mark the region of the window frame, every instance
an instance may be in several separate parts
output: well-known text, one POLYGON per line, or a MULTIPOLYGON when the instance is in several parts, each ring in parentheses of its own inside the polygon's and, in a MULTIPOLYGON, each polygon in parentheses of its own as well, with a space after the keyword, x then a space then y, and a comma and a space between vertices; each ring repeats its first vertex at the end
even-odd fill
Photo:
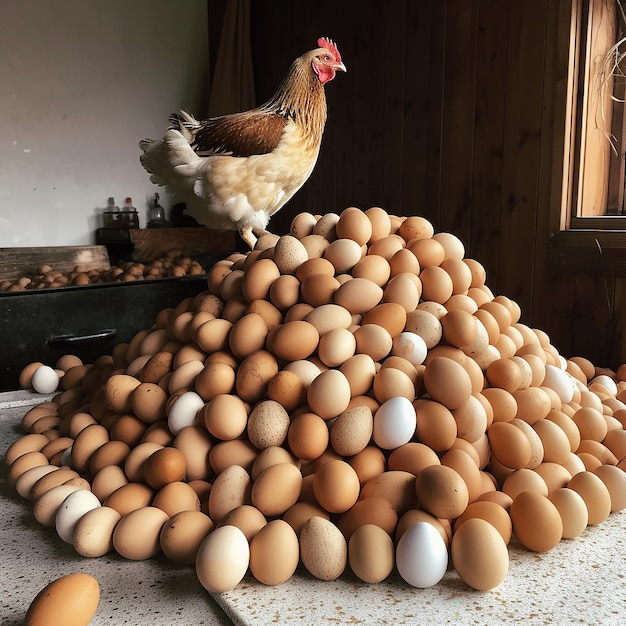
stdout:
POLYGON ((582 146, 581 135, 584 131, 583 118, 586 114, 584 96, 579 88, 580 80, 586 80, 585 74, 586 68, 581 65, 585 60, 583 46, 587 46, 587 37, 583 29, 589 27, 587 6, 595 0, 562 0, 561 7, 564 14, 559 32, 559 57, 567 71, 563 114, 562 163, 554 168, 554 175, 561 169, 560 188, 553 191, 557 195, 552 204, 553 208, 552 229, 548 257, 550 265, 553 269, 595 274, 608 274, 626 276, 626 215, 620 216, 607 215, 581 216, 579 208, 581 197, 579 186, 580 182, 581 154, 582 146))

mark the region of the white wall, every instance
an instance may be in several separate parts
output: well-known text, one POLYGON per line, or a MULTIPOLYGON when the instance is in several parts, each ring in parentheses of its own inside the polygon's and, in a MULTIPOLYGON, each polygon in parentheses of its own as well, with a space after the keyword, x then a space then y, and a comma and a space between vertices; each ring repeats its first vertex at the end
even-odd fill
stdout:
POLYGON ((206 0, 2 0, 0 7, 0 247, 72 245, 93 243, 95 229, 100 226, 98 211, 105 207, 108 196, 114 196, 119 205, 126 196, 132 196, 140 215, 140 225, 145 226, 147 202, 156 190, 161 193, 163 206, 169 207, 173 201, 151 182, 139 162, 138 141, 144 137, 161 137, 169 114, 183 107, 202 117, 208 91, 208 37, 206 0))

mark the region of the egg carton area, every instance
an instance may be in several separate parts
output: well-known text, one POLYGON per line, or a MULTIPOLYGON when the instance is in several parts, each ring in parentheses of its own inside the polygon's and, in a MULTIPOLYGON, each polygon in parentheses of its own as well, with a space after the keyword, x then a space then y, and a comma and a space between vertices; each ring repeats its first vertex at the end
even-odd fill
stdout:
POLYGON ((424 217, 398 218, 377 207, 320 216, 301 214, 294 219, 289 236, 263 235, 250 253, 234 253, 215 264, 207 274, 207 289, 157 313, 154 323, 89 365, 70 353, 48 366, 34 361, 21 371, 20 385, 56 395, 22 413, 19 433, 6 451, 7 485, 32 505, 32 515, 87 561, 172 562, 173 571, 184 564, 235 623, 372 623, 500 623, 511 604, 510 619, 554 623, 586 616, 590 624, 623 618, 620 587, 601 616, 589 582, 602 554, 607 577, 619 577, 619 566, 604 556, 605 549, 621 555, 626 489, 626 364, 614 372, 577 357, 563 358, 545 333, 522 324, 520 307, 509 298, 491 293, 481 264, 465 257, 464 245, 450 233, 436 233, 424 217), (565 590, 560 600, 551 594, 559 577, 565 590), (587 556, 568 551, 586 544, 587 556))

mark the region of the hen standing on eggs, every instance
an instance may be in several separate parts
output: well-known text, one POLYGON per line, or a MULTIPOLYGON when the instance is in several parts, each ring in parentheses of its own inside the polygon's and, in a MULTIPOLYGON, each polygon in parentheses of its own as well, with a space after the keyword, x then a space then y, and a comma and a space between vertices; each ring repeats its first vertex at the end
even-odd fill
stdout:
POLYGON ((253 249, 257 236, 264 233, 271 216, 284 206, 309 178, 318 157, 327 114, 324 84, 333 79, 337 71, 346 71, 337 47, 330 39, 320 38, 316 49, 311 50, 294 61, 274 96, 266 103, 252 110, 199 121, 184 111, 171 117, 171 125, 162 140, 143 139, 139 144, 143 153, 139 159, 155 184, 170 186, 181 194, 190 207, 208 211, 210 227, 225 230, 238 230, 243 240, 253 249))

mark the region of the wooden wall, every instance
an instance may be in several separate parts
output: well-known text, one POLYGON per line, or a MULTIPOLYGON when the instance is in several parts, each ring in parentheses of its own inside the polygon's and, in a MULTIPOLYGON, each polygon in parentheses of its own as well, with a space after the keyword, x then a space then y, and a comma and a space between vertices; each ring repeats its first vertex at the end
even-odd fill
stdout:
POLYGON ((252 1, 252 39, 257 101, 269 99, 294 57, 315 46, 318 35, 334 38, 349 72, 327 85, 329 115, 321 155, 314 173, 307 184, 271 223, 274 232, 287 232, 292 217, 299 212, 338 212, 349 206, 381 206, 393 214, 426 216, 437 229, 454 233, 466 244, 466 256, 479 260, 487 269, 487 283, 495 294, 505 294, 520 303, 523 322, 546 331, 563 356, 583 355, 598 365, 615 367, 626 360, 621 328, 626 292, 624 278, 551 269, 548 258, 550 236, 558 227, 558 201, 562 158, 569 19, 567 0, 362 0, 319 1, 257 0, 252 1))

